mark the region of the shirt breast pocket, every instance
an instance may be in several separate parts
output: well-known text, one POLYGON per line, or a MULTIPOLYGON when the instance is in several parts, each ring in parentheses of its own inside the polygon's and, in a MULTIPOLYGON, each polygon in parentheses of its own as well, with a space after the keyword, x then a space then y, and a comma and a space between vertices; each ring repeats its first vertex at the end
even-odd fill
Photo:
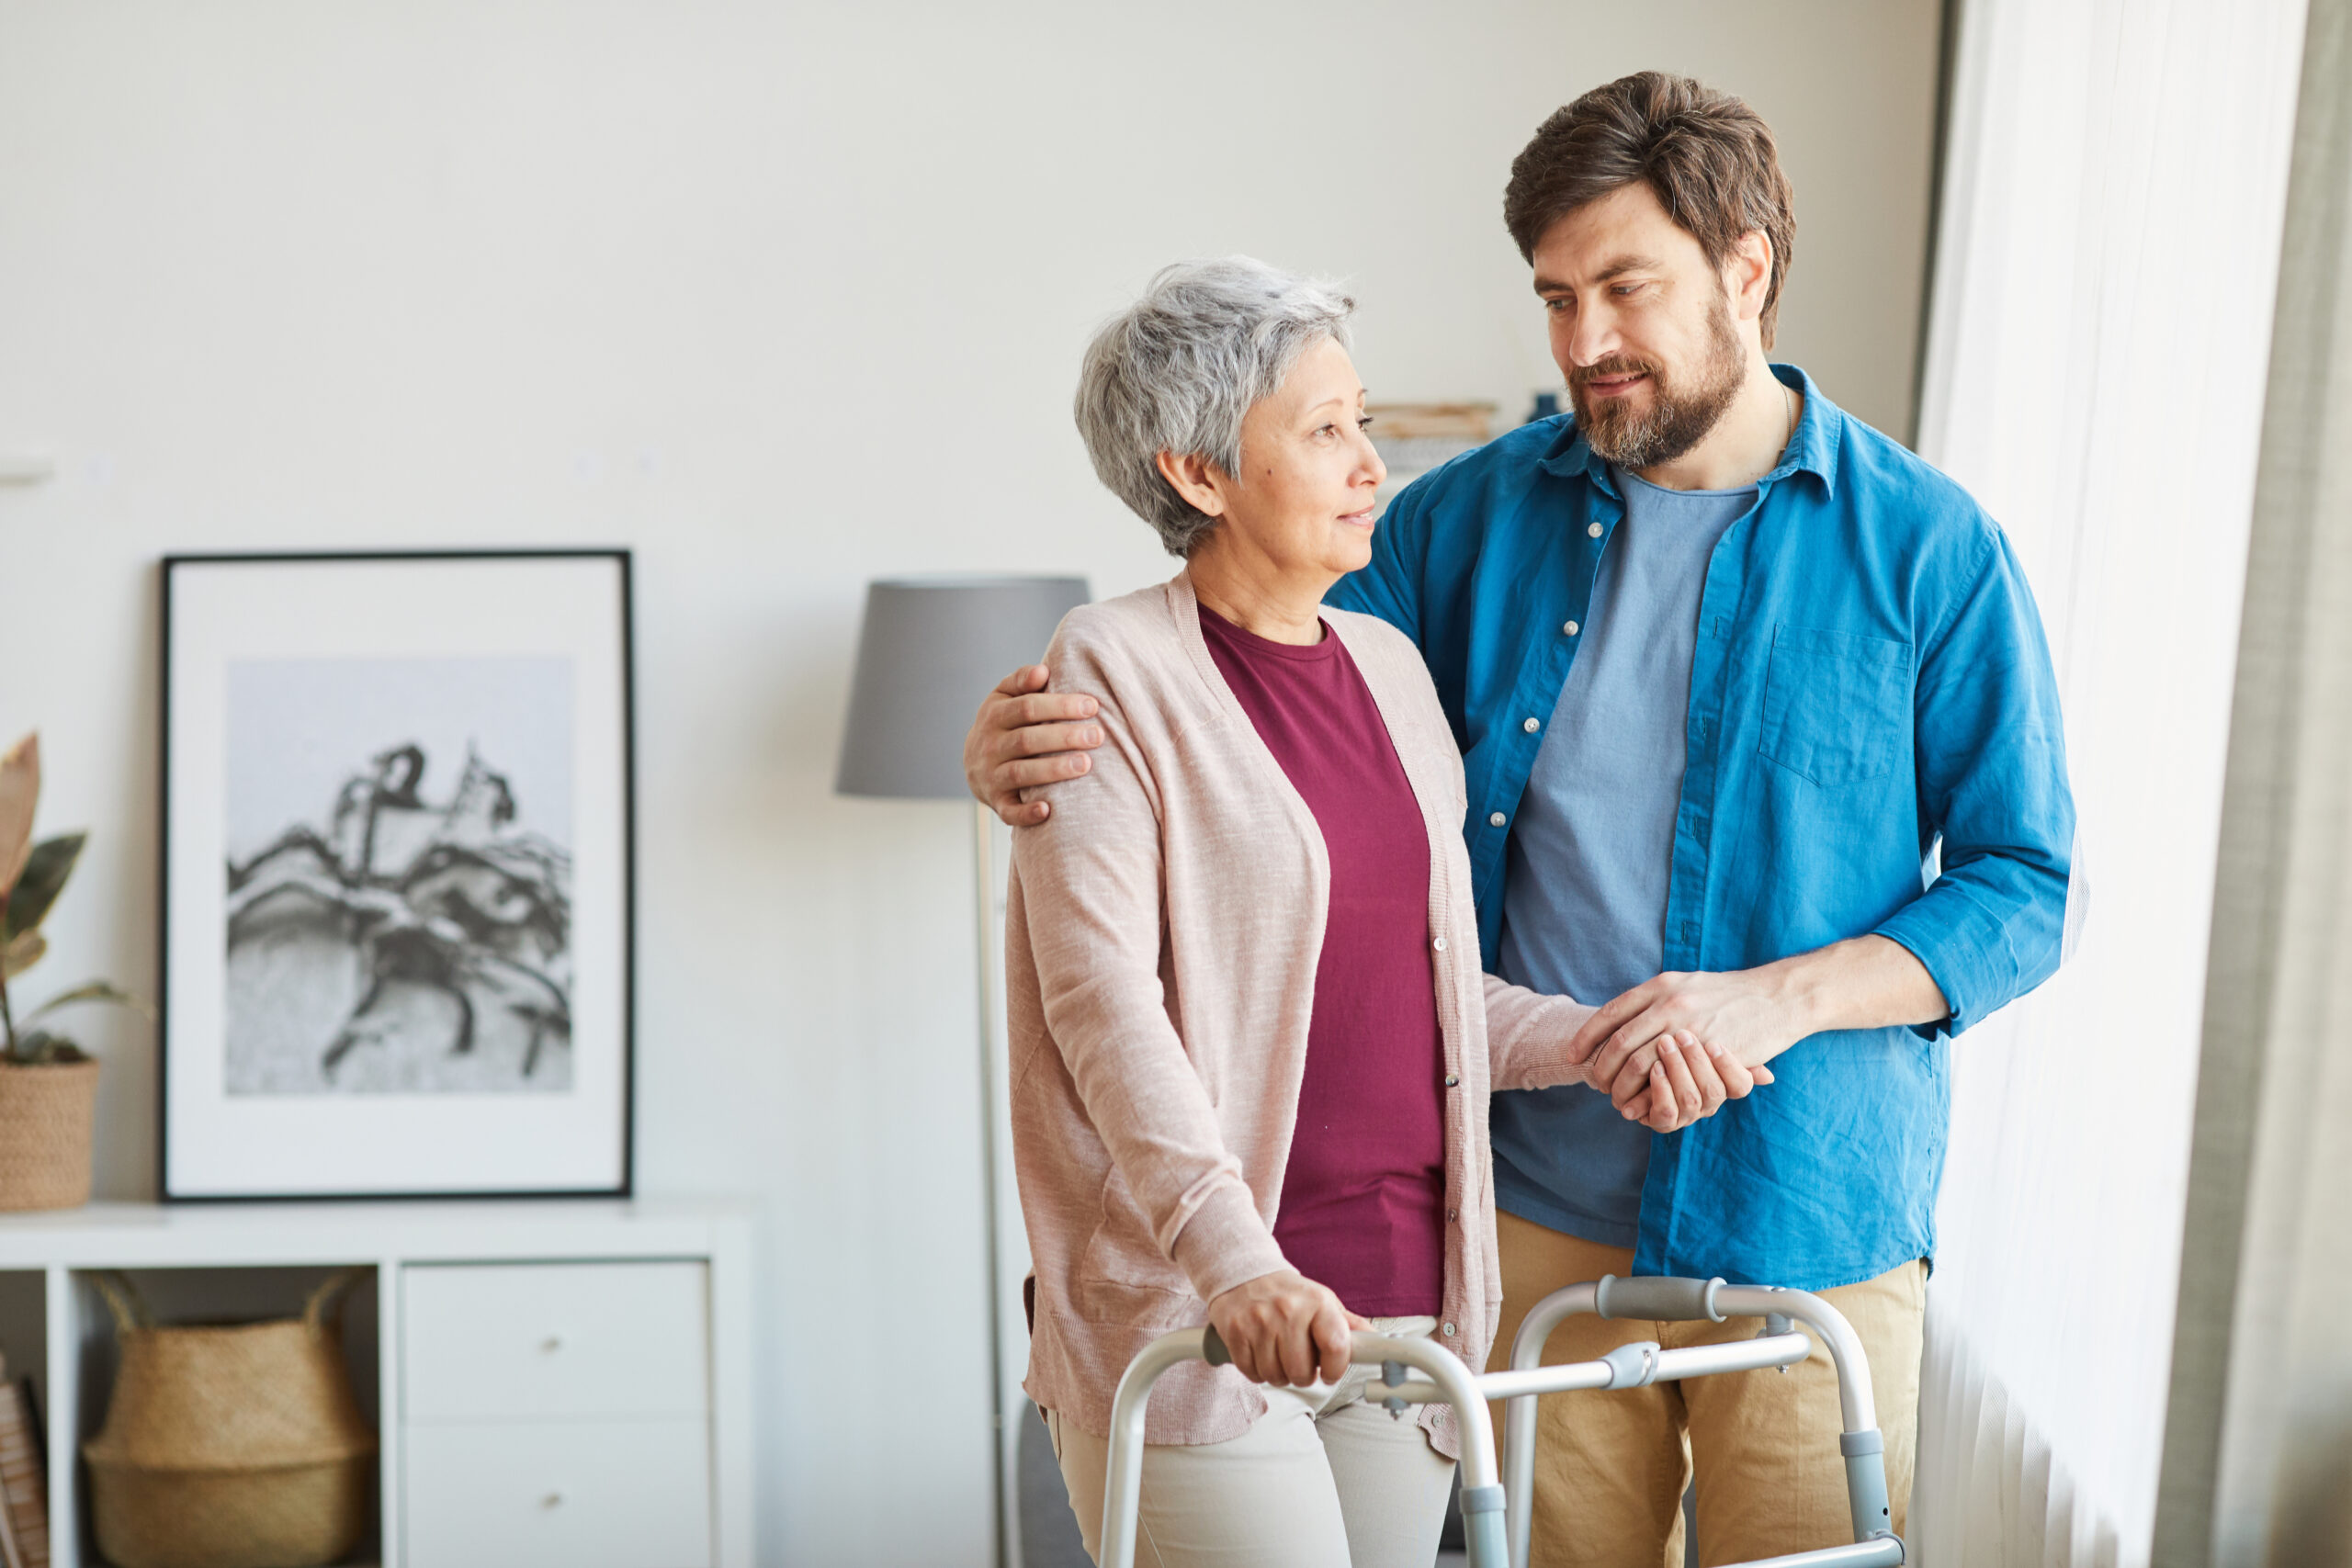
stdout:
POLYGON ((1911 655, 1907 644, 1893 639, 1783 623, 1776 626, 1765 686, 1759 751, 1772 761, 1820 785, 1831 787, 1875 779, 1890 772, 1908 747, 1911 734, 1911 655))

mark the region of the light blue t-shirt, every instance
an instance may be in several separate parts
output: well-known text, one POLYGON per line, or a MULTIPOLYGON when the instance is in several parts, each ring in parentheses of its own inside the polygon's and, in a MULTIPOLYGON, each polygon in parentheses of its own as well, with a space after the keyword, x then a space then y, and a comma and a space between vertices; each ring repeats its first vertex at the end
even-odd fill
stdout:
MULTIPOLYGON (((1701 596, 1713 550, 1725 531, 1756 503, 1758 490, 1676 491, 1611 468, 1627 509, 1600 559, 1579 648, 1546 727, 1511 835, 1497 971, 1507 982, 1600 1005, 1662 971, 1674 824, 1682 789, 1690 685, 1701 596)), ((1495 1095, 1490 1118, 1498 1207, 1545 1226, 1609 1246, 1634 1246, 1652 1134, 1614 1109, 1604 1089, 1571 1087, 1495 1095)))

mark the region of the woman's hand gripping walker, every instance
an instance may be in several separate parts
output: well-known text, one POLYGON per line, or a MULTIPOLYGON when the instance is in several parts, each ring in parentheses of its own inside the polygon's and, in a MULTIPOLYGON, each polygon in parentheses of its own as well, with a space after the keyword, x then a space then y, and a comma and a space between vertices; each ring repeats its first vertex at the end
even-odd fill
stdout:
MULTIPOLYGON (((1905 1562, 1905 1545, 1894 1535, 1867 1359, 1858 1337, 1837 1309, 1809 1292, 1691 1279, 1607 1277, 1555 1292, 1529 1312, 1514 1339, 1510 1371, 1474 1375, 1456 1356, 1431 1342, 1359 1332, 1351 1336, 1351 1361, 1381 1366, 1382 1377, 1366 1394, 1397 1415, 1416 1404, 1446 1403, 1455 1406, 1462 1446, 1462 1500, 1469 1568, 1525 1568, 1529 1561, 1536 1399, 1541 1394, 1583 1389, 1623 1389, 1691 1377, 1790 1366, 1807 1358, 1812 1341, 1794 1325, 1810 1327, 1829 1350, 1839 1382, 1845 1461, 1855 1542, 1735 1565, 1741 1568, 1893 1568, 1905 1562), (1764 1317, 1764 1332, 1748 1340, 1669 1349, 1647 1342, 1623 1346, 1594 1361, 1541 1366, 1542 1347, 1562 1319, 1579 1314, 1660 1321, 1722 1321, 1732 1315, 1764 1317), (1487 1400, 1506 1401, 1505 1478, 1498 1475, 1487 1400)), ((1170 1367, 1198 1359, 1221 1366, 1230 1359, 1213 1327, 1163 1335, 1140 1351, 1123 1377, 1114 1402, 1100 1563, 1102 1568, 1133 1568, 1147 1406, 1152 1384, 1170 1367)))

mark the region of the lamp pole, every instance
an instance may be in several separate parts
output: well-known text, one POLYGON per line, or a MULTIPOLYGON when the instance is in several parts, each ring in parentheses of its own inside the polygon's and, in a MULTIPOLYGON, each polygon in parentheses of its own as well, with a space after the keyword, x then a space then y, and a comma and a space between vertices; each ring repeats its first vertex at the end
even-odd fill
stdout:
POLYGON ((998 1234, 998 1077, 996 1066, 997 976, 993 952, 994 922, 993 819, 987 806, 975 801, 973 810, 978 933, 979 1077, 981 1094, 981 1145, 988 1301, 986 1315, 990 1391, 990 1439, 995 1505, 995 1560, 999 1568, 1016 1568, 1015 1515, 1017 1504, 1009 1485, 1003 1365, 1001 1254, 998 1234))

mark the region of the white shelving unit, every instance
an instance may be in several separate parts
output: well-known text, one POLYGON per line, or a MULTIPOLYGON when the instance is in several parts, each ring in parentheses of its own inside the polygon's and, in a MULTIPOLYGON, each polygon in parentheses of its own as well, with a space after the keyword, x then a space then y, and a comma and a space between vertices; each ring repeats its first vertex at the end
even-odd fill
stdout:
POLYGON ((362 1374, 372 1358, 372 1403, 380 1432, 379 1532, 365 1557, 403 1568, 447 1568, 469 1559, 420 1547, 456 1507, 479 1510, 487 1532, 537 1530, 572 1563, 600 1561, 599 1543, 643 1568, 647 1530, 659 1532, 667 1568, 748 1568, 752 1562, 749 1210, 714 1201, 562 1201, 375 1203, 99 1204, 59 1213, 0 1215, 0 1337, 16 1371, 40 1371, 46 1427, 53 1563, 59 1568, 99 1568, 81 1494, 80 1443, 98 1428, 113 1362, 113 1326, 87 1273, 124 1269, 149 1288, 165 1322, 175 1301, 266 1303, 254 1315, 293 1313, 308 1283, 337 1267, 371 1266, 374 1289, 359 1292, 345 1343, 362 1374), (408 1486, 412 1456, 447 1453, 459 1423, 472 1421, 518 1461, 467 1496, 408 1486), (595 1481, 633 1441, 660 1458, 661 1484, 635 1494, 595 1481), (549 1485, 530 1495, 533 1523, 497 1486, 544 1485, 522 1470, 538 1455, 587 1472, 571 1495, 549 1485), (508 1400, 442 1412, 432 1391, 462 1376, 508 1400))

